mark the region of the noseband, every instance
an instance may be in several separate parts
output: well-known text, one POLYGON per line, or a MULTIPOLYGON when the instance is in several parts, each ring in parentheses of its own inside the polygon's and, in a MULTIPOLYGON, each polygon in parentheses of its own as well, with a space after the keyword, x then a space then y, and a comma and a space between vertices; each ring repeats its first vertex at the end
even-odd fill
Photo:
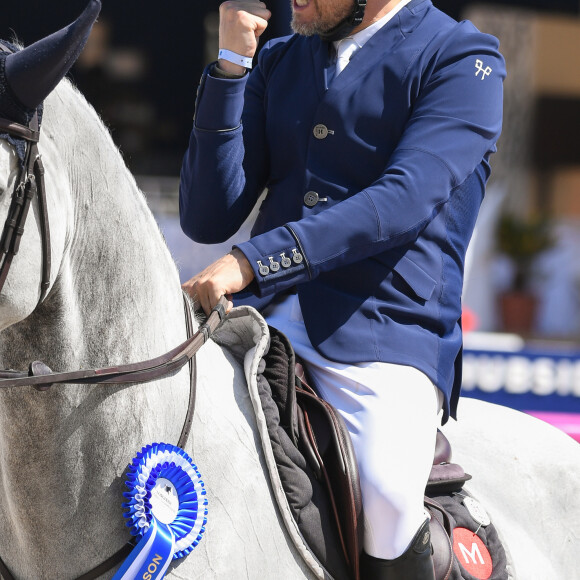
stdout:
MULTIPOLYGON (((50 285, 51 258, 50 235, 44 178, 44 169, 38 149, 38 144, 40 132, 38 113, 35 112, 27 127, 5 118, 0 118, 0 133, 6 133, 15 138, 22 139, 26 142, 25 153, 21 170, 13 192, 7 218, 0 239, 0 254, 3 258, 0 268, 0 293, 3 288, 14 257, 18 252, 26 221, 32 200, 36 197, 38 206, 42 245, 42 274, 39 303, 44 299, 50 285)), ((0 43, 0 49, 4 52, 12 52, 12 50, 0 43)))

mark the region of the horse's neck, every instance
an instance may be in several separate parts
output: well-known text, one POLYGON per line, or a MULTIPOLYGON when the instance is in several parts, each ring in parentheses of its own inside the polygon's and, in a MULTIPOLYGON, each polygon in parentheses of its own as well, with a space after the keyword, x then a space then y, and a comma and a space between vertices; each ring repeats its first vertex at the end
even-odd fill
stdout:
MULTIPOLYGON (((83 103, 70 102, 78 98, 67 84, 47 101, 42 138, 53 141, 50 151, 59 150, 59 159, 43 154, 44 166, 60 162, 69 177, 74 223, 69 224, 64 255, 58 262, 58 276, 47 298, 29 318, 3 332, 0 349, 1 365, 21 369, 32 360, 42 360, 55 370, 72 370, 135 362, 161 355, 185 339, 183 305, 177 272, 151 214, 114 146, 98 123, 86 117, 95 114, 83 103)), ((120 510, 123 469, 142 445, 156 441, 177 442, 187 406, 188 388, 187 367, 177 375, 149 385, 126 387, 55 386, 47 393, 38 393, 29 388, 4 392, 0 409, 0 536, 12 538, 0 550, 24 577, 38 577, 27 563, 73 550, 77 539, 100 531, 94 543, 96 553, 109 554, 121 546, 125 538, 120 510)), ((92 557, 78 559, 79 573, 85 564, 97 564, 92 557)), ((63 577, 70 572, 55 565, 53 577, 63 577)))
MULTIPOLYGON (((154 356, 176 345, 184 337, 183 308, 177 271, 155 222, 132 176, 126 168, 115 146, 90 107, 65 83, 48 100, 42 131, 45 138, 53 140, 60 157, 56 162, 63 164, 69 176, 73 209, 68 244, 60 266, 58 277, 49 297, 22 326, 44 328, 43 354, 56 364, 99 366, 133 361, 137 358, 154 356), (76 347, 71 349, 64 347, 71 343, 76 347)), ((52 161, 46 157, 43 162, 47 165, 52 161)))
MULTIPOLYGON (((139 362, 164 354, 186 339, 184 306, 177 270, 153 217, 117 149, 94 112, 67 82, 48 99, 43 126, 43 135, 51 144, 47 151, 58 153, 56 160, 45 154, 43 164, 60 163, 68 177, 73 220, 67 227, 67 239, 54 284, 44 302, 24 321, 7 330, 0 345, 3 351, 5 366, 22 369, 33 360, 41 360, 55 371, 85 369, 139 362)), ((178 378, 163 379, 164 399, 158 403, 160 410, 171 405, 171 395, 186 396, 185 369, 178 378)), ((48 420, 60 421, 68 406, 55 400, 44 405, 48 420)), ((54 387, 76 404, 84 399, 87 388, 54 387)), ((177 425, 162 422, 156 426, 159 437, 173 440, 177 425)), ((134 439, 138 440, 150 426, 133 415, 134 439)), ((115 430, 123 430, 114 419, 124 415, 123 405, 118 405, 109 411, 115 430)), ((132 405, 133 390, 120 390, 132 405)), ((148 405, 156 406, 154 396, 148 405)), ((115 389, 99 387, 109 393, 115 389)), ((64 227, 52 219, 53 225, 64 227)), ((147 388, 147 395, 155 390, 147 388)))

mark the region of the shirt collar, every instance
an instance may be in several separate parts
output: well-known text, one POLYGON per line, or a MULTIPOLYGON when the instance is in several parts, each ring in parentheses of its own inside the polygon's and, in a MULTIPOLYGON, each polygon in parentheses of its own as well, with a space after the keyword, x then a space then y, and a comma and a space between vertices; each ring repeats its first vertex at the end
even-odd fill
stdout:
POLYGON ((347 37, 341 40, 333 42, 335 53, 338 51, 338 47, 341 42, 349 40, 355 42, 360 50, 366 42, 379 30, 387 24, 404 6, 408 4, 411 0, 403 0, 386 14, 378 20, 369 26, 353 35, 347 37))

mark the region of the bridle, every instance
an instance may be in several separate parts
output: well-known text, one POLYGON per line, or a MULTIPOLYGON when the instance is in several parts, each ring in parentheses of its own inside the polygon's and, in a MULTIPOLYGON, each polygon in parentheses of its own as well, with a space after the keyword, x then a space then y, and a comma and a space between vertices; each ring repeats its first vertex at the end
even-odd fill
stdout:
MULTIPOLYGON (((207 319, 194 334, 191 307, 188 299, 184 294, 187 334, 187 340, 167 353, 149 360, 111 367, 63 372, 54 372, 44 363, 37 361, 30 363, 28 371, 0 370, 0 389, 25 386, 32 386, 42 392, 57 384, 90 384, 111 385, 143 383, 153 381, 177 372, 188 362, 190 367, 190 389, 187 413, 177 445, 183 449, 190 434, 195 407, 197 378, 195 354, 219 326, 225 317, 227 300, 222 297, 207 319)), ((3 288, 14 257, 18 252, 31 202, 36 197, 39 211, 42 246, 42 266, 41 289, 39 303, 44 299, 50 286, 51 259, 50 236, 43 165, 38 149, 40 130, 38 112, 34 112, 28 127, 0 117, 0 133, 7 134, 17 139, 23 139, 26 143, 23 163, 12 196, 7 218, 0 239, 0 254, 4 257, 0 269, 0 293, 3 288)), ((108 571, 127 557, 135 545, 135 541, 131 541, 103 563, 81 576, 76 580, 94 580, 108 571)), ((8 568, 0 557, 0 574, 3 580, 15 580, 8 568)), ((0 43, 0 51, 13 52, 10 48, 0 43)))
POLYGON ((4 257, 0 269, 0 293, 4 287, 13 258, 18 252, 26 221, 32 201, 36 197, 39 212, 42 247, 42 268, 41 289, 39 303, 43 301, 50 285, 51 259, 50 234, 44 177, 44 169, 38 149, 38 143, 40 132, 37 112, 35 112, 28 127, 0 117, 0 131, 13 137, 26 140, 26 145, 23 165, 12 193, 11 202, 0 240, 0 254, 4 257))

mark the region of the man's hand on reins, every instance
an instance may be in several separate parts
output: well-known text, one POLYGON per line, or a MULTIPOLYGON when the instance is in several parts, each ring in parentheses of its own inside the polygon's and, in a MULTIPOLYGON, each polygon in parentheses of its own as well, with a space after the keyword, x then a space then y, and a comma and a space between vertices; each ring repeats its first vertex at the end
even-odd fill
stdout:
POLYGON ((229 312, 233 306, 230 295, 247 287, 254 278, 254 273, 245 255, 238 249, 234 248, 231 252, 211 264, 201 272, 182 285, 183 290, 189 294, 208 316, 212 308, 216 306, 221 296, 226 296, 228 303, 226 311, 229 312))
MULTIPOLYGON (((253 58, 257 50, 259 38, 266 28, 271 14, 264 2, 253 0, 229 0, 220 4, 219 49, 226 49, 243 56, 253 58)), ((243 74, 246 70, 241 66, 220 58, 218 65, 224 71, 236 74, 243 74)))

